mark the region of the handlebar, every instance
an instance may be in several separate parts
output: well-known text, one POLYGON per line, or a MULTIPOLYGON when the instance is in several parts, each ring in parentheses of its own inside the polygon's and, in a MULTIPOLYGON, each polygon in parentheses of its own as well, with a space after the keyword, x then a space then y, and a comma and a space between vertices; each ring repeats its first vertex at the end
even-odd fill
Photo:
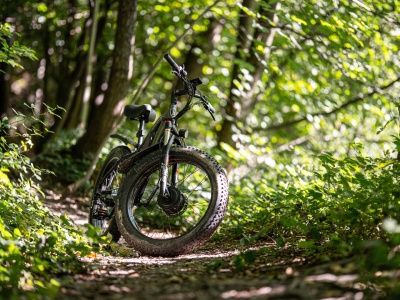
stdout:
MULTIPOLYGON (((187 73, 183 66, 179 66, 167 52, 164 56, 164 59, 169 63, 173 70, 173 73, 184 82, 185 86, 185 90, 177 90, 172 94, 175 96, 187 94, 191 97, 199 98, 205 109, 209 112, 214 120, 215 120, 214 114, 216 110, 212 106, 208 101, 206 97, 196 93, 196 89, 197 85, 201 84, 203 82, 198 78, 190 81, 187 77, 187 73)), ((183 109, 179 114, 178 112, 177 119, 186 112, 186 111, 190 109, 190 99, 187 105, 187 109, 183 109)))
POLYGON ((164 55, 165 60, 169 63, 173 70, 173 73, 180 79, 184 82, 186 91, 187 90, 188 95, 194 96, 194 95, 196 91, 196 86, 193 85, 187 77, 187 73, 184 68, 184 66, 179 66, 168 53, 164 55))
POLYGON ((174 71, 175 71, 179 74, 180 74, 181 68, 173 59, 169 54, 165 54, 164 57, 166 61, 170 64, 174 71))

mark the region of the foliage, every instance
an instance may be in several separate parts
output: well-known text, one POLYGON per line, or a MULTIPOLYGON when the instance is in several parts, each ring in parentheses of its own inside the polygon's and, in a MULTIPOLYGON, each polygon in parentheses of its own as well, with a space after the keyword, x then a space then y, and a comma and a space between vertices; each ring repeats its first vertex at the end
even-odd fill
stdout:
MULTIPOLYGON (((19 142, 8 142, 3 135, 0 141, 0 280, 0 294, 7 299, 20 299, 21 295, 25 295, 31 299, 39 299, 43 297, 54 298, 61 284, 55 279, 56 274, 81 271, 82 265, 78 257, 86 255, 92 251, 91 240, 65 215, 58 217, 54 216, 42 203, 40 199, 45 196, 36 182, 41 180, 42 175, 45 171, 36 168, 24 154, 32 145, 30 134, 24 134, 19 142)), ((7 118, 3 118, 0 125, 2 131, 16 128, 10 125, 7 118)))
MULTIPOLYGON (((195 140, 206 140, 208 145, 215 146, 215 137, 221 134, 221 125, 226 117, 225 111, 231 90, 242 96, 236 105, 239 109, 236 116, 229 116, 237 119, 234 139, 237 147, 247 148, 251 145, 254 150, 264 154, 300 137, 311 135, 309 150, 313 152, 329 147, 342 152, 346 150, 334 143, 336 138, 344 139, 343 146, 355 138, 369 143, 374 137, 375 128, 382 127, 391 119, 398 94, 395 89, 380 89, 397 78, 399 62, 397 57, 398 35, 395 15, 399 13, 394 1, 387 1, 383 4, 367 1, 361 3, 342 1, 284 1, 280 9, 274 9, 275 2, 255 1, 259 4, 254 11, 243 9, 243 3, 236 1, 220 1, 216 7, 193 27, 193 32, 173 48, 171 53, 179 63, 184 63, 189 54, 196 53, 193 59, 199 62, 200 75, 205 81, 204 91, 211 90, 210 100, 221 114, 210 130, 208 117, 199 110, 183 120, 193 134, 195 140), (253 78, 252 72, 254 68, 248 60, 249 54, 243 54, 243 58, 235 58, 235 51, 240 48, 237 39, 239 35, 238 18, 245 13, 253 19, 253 27, 265 32, 276 30, 272 48, 268 48, 263 41, 256 42, 254 52, 262 61, 264 68, 254 96, 249 99, 245 97, 253 78), (214 25, 213 20, 222 25, 221 32, 213 37, 218 41, 212 46, 204 34, 214 25), (239 65, 241 76, 232 84, 232 70, 235 64, 239 65), (278 21, 274 23, 264 11, 276 13, 278 21), (251 111, 244 109, 249 100, 255 101, 251 111), (267 130, 282 125, 283 131, 267 130), (304 120, 294 128, 291 121, 304 120), (268 58, 263 59, 268 51, 272 52, 268 58), (341 110, 331 113, 344 105, 341 110)), ((35 1, 27 9, 24 1, 8 1, 1 8, 2 15, 15 18, 14 24, 28 45, 36 48, 38 53, 47 53, 40 57, 46 66, 40 65, 40 61, 28 65, 27 70, 32 74, 38 73, 44 75, 30 80, 31 96, 38 103, 44 99, 49 106, 54 102, 66 108, 67 99, 74 99, 73 107, 68 110, 63 129, 76 130, 78 116, 73 112, 80 111, 79 98, 82 94, 81 86, 85 54, 88 49, 88 30, 92 12, 86 1, 77 1, 72 4, 62 1, 57 5, 35 1), (43 99, 36 99, 35 90, 40 90, 45 86, 43 99)), ((168 3, 164 1, 153 0, 138 3, 138 22, 135 41, 133 77, 130 88, 133 95, 149 72, 157 58, 172 44, 212 1, 188 1, 168 3)), ((105 1, 101 7, 99 26, 99 38, 96 48, 97 61, 93 75, 93 93, 90 106, 93 111, 97 109, 107 87, 107 75, 110 69, 110 59, 113 48, 116 14, 116 1, 105 1)), ((152 104, 157 108, 165 104, 172 85, 169 64, 162 63, 139 102, 152 104)), ((25 93, 17 93, 11 96, 16 104, 23 99, 25 93)))
MULTIPOLYGON (((398 139, 400 63, 398 54, 400 37, 398 17, 400 8, 395 1, 321 1, 288 1, 272 1, 254 1, 256 5, 251 10, 241 1, 221 1, 193 27, 192 33, 176 44, 171 53, 179 64, 197 62, 193 71, 205 80, 200 89, 211 96, 210 100, 219 113, 214 123, 200 107, 195 107, 179 124, 191 133, 187 143, 206 149, 230 168, 231 200, 228 213, 221 232, 239 239, 243 245, 261 239, 273 240, 278 251, 290 247, 296 247, 308 255, 318 256, 322 259, 361 252, 366 255, 365 267, 383 268, 388 263, 393 267, 397 265, 396 232, 389 233, 381 228, 389 220, 399 221, 399 163, 396 157, 400 149, 398 139), (222 125, 227 121, 234 121, 232 143, 217 145, 216 138, 222 135, 222 125), (248 33, 239 27, 239 17, 248 16, 252 25, 248 33), (243 35, 253 42, 251 50, 245 50, 239 41, 243 35), (257 66, 261 65, 260 80, 255 80, 257 66), (206 35, 212 29, 214 35, 206 35)), ((67 174, 67 182, 74 181, 85 171, 72 164, 69 156, 56 151, 68 149, 76 140, 78 116, 82 101, 86 56, 89 44, 88 33, 92 10, 86 1, 48 3, 5 0, 0 6, 0 14, 14 19, 13 25, 27 44, 39 51, 39 60, 26 65, 27 79, 20 79, 21 71, 11 71, 10 81, 14 83, 9 102, 19 106, 27 100, 40 112, 43 102, 66 107, 71 100, 71 107, 60 125, 50 117, 44 127, 54 126, 57 130, 46 146, 54 155, 40 157, 58 174, 57 181, 67 174)), ((130 91, 133 95, 149 73, 153 65, 212 1, 171 1, 150 0, 138 2, 136 36, 133 54, 134 67, 130 91)), ((95 111, 100 106, 106 90, 114 42, 117 1, 103 1, 101 7, 90 108, 95 111)), ((170 90, 174 85, 168 64, 162 63, 137 104, 150 103, 158 110, 165 107, 170 90)), ((233 262, 236 269, 244 269, 253 261, 253 253, 241 253, 233 262)), ((126 123, 120 130, 129 135, 137 128, 137 124, 126 123)), ((8 27, 2 27, 1 41, 10 34, 8 27)), ((221 267, 218 260, 210 269, 221 267)))
MULTIPOLYGON (((12 26, 8 23, 0 23, 0 46, 1 44, 0 53, 0 63, 3 62, 10 65, 14 67, 18 67, 23 68, 19 63, 21 57, 26 57, 32 59, 37 59, 33 50, 25 46, 21 45, 16 41, 9 43, 9 40, 11 40, 13 35, 12 26)), ((15 35, 20 36, 20 34, 14 33, 15 35)))
MULTIPOLYGON (((317 155, 313 158, 306 157, 296 165, 279 163, 275 169, 261 164, 250 170, 238 173, 243 174, 240 180, 234 180, 231 192, 231 201, 226 219, 221 233, 239 240, 242 245, 264 244, 273 242, 274 245, 262 248, 255 253, 244 252, 233 257, 230 264, 237 270, 245 270, 251 267, 255 257, 267 251, 273 256, 296 252, 297 259, 303 257, 308 261, 321 262, 334 261, 340 258, 353 256, 363 283, 376 284, 383 288, 388 295, 394 294, 398 295, 398 288, 391 278, 400 267, 399 239, 400 201, 400 163, 397 158, 399 139, 394 137, 392 151, 386 152, 384 157, 373 158, 362 153, 364 148, 359 144, 352 144, 353 156, 336 157, 328 152, 317 155)), ((216 262, 208 267, 212 270, 220 267, 221 263, 216 262)))
POLYGON ((354 157, 335 158, 330 152, 317 155, 312 165, 300 164, 296 166, 289 164, 281 165, 277 168, 268 170, 264 164, 258 166, 239 181, 234 181, 232 196, 244 211, 237 211, 233 208, 230 217, 233 224, 237 223, 237 227, 240 231, 239 221, 244 219, 248 223, 247 230, 268 226, 268 232, 287 238, 291 236, 302 236, 310 238, 313 242, 318 244, 332 240, 339 236, 341 240, 346 241, 357 239, 366 239, 379 236, 379 231, 377 227, 386 217, 400 218, 398 205, 399 197, 399 162, 389 156, 382 158, 372 158, 361 154, 361 146, 355 144, 353 149, 358 151, 354 157), (256 174, 263 174, 255 180, 256 174))
POLYGON ((55 176, 47 177, 46 178, 47 183, 56 181, 56 184, 65 186, 78 180, 84 176, 87 170, 87 166, 88 166, 92 157, 89 155, 85 155, 81 158, 77 158, 70 150, 70 146, 76 141, 78 135, 76 130, 71 132, 61 132, 58 138, 47 143, 42 153, 41 153, 34 158, 35 163, 43 168, 52 170, 55 176))

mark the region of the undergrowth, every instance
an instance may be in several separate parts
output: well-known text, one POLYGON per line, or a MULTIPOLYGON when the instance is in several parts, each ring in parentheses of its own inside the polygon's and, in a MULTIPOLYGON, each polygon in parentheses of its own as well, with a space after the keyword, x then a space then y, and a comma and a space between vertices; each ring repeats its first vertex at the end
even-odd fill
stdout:
POLYGON ((7 118, 3 118, 0 123, 0 186, 0 299, 53 299, 57 293, 61 283, 56 279, 58 274, 74 273, 80 271, 83 266, 78 257, 87 255, 93 251, 93 242, 102 243, 101 239, 95 237, 95 230, 89 226, 85 234, 82 229, 77 229, 74 223, 65 215, 58 217, 52 214, 41 202, 44 196, 38 183, 44 174, 49 172, 36 167, 24 153, 32 146, 31 137, 28 133, 19 137, 19 142, 10 142, 7 137, 7 132, 14 130, 7 118))
MULTIPOLYGON (((400 162, 397 158, 399 140, 395 137, 393 151, 380 158, 373 158, 362 154, 362 146, 358 144, 353 145, 354 156, 339 158, 330 153, 323 153, 314 157, 311 164, 288 164, 281 168, 272 169, 262 164, 253 168, 238 180, 231 181, 230 205, 221 233, 233 237, 242 245, 250 245, 263 241, 274 244, 269 250, 264 248, 259 251, 283 251, 287 249, 295 249, 298 256, 317 262, 326 262, 348 257, 357 257, 358 271, 366 283, 379 283, 381 287, 387 287, 387 294, 400 295, 400 287, 391 278, 400 267, 400 224, 400 162)), ((252 264, 257 254, 245 252, 233 258, 232 265, 241 271, 252 264)))

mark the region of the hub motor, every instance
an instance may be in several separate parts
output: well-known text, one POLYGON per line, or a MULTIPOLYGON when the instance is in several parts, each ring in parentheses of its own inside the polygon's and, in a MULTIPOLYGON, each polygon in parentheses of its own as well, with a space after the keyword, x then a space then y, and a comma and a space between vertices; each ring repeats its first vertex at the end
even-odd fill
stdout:
POLYGON ((159 195, 157 201, 158 204, 163 210, 166 215, 173 217, 181 215, 186 211, 188 201, 184 194, 180 192, 178 188, 172 187, 168 187, 168 189, 170 196, 166 197, 159 195))

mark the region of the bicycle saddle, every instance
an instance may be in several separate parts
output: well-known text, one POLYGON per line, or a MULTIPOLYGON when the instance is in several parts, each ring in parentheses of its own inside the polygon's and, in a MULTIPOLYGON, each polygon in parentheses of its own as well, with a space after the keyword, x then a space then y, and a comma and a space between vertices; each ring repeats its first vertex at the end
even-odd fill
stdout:
POLYGON ((154 121, 156 117, 156 113, 149 104, 140 105, 136 105, 130 104, 125 106, 124 111, 124 115, 130 119, 133 120, 138 120, 142 119, 143 120, 147 123, 148 122, 152 122, 154 121))

